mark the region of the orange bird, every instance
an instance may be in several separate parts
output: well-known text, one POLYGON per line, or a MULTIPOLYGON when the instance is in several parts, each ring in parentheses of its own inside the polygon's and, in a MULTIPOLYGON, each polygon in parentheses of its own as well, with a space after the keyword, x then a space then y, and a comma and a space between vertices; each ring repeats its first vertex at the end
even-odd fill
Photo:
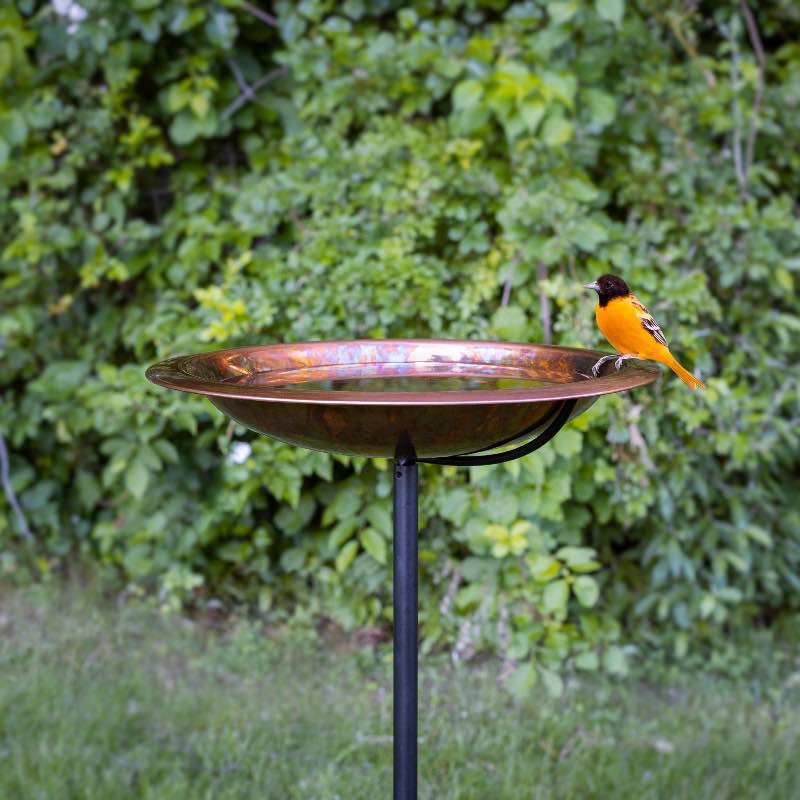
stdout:
POLYGON ((623 279, 607 273, 584 287, 593 290, 599 295, 595 313, 598 326, 611 345, 620 353, 619 358, 609 354, 600 359, 592 368, 593 375, 597 376, 601 365, 608 360, 615 359, 615 368, 619 369, 623 361, 632 358, 657 361, 668 366, 691 388, 705 388, 704 384, 681 365, 670 352, 666 339, 661 329, 647 309, 632 293, 623 279))

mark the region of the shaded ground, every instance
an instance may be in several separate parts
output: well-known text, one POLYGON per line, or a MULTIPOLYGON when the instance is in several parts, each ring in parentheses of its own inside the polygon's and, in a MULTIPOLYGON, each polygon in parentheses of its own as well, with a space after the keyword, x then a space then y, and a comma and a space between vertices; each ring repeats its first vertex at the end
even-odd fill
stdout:
MULTIPOLYGON (((179 617, 166 618, 145 609, 104 607, 88 596, 30 591, 0 594, 0 798, 108 799, 299 798, 306 800, 377 800, 391 793, 391 725, 390 664, 368 651, 324 655, 307 637, 295 635, 267 641, 245 622, 222 638, 179 617)), ((425 664, 421 708, 420 797, 439 800, 550 798, 714 798, 795 798, 800 782, 800 671, 775 681, 722 681, 706 675, 683 676, 667 688, 632 680, 619 684, 597 679, 573 687, 557 702, 540 690, 526 703, 514 703, 495 686, 496 665, 454 670, 445 659, 425 664)))

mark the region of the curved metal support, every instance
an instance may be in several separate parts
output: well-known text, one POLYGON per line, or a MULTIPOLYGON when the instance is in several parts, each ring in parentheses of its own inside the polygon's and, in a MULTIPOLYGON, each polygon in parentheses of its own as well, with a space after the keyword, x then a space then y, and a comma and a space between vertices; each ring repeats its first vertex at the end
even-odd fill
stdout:
POLYGON ((494 443, 490 446, 477 448, 477 449, 460 453, 447 457, 450 459, 481 454, 486 454, 496 449, 512 442, 517 441, 527 436, 536 430, 550 424, 562 408, 553 404, 544 417, 526 428, 513 435, 494 443))
MULTIPOLYGON (((451 466, 464 466, 468 467, 498 464, 524 456, 540 448, 552 439, 560 430, 568 420, 572 413, 577 402, 576 397, 564 400, 558 413, 542 433, 529 442, 514 449, 495 454, 483 455, 473 455, 446 457, 418 458, 417 462, 451 466)), ((498 443, 498 447, 504 443, 498 443)))

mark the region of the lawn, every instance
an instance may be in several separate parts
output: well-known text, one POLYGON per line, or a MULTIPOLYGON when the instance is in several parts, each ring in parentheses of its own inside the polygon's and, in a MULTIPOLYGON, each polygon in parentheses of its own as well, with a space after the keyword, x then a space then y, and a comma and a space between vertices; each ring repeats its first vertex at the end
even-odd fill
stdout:
MULTIPOLYGON (((377 800, 391 795, 391 673, 387 650, 362 649, 340 638, 325 652, 307 632, 269 633, 247 621, 216 626, 162 614, 141 604, 101 601, 93 591, 27 589, 0 593, 0 798, 97 799, 302 798, 306 800, 377 800)), ((571 679, 561 700, 551 699, 537 686, 531 699, 517 703, 496 686, 497 663, 454 668, 445 657, 424 658, 420 711, 420 797, 441 800, 547 798, 710 798, 795 798, 800 782, 800 667, 734 681, 698 671, 659 681, 638 676, 624 681, 571 679)))

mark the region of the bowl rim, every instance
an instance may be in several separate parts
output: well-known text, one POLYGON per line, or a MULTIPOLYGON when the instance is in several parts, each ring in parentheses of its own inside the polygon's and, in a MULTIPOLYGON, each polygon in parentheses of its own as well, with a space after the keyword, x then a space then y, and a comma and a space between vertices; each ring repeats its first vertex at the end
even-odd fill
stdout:
MULTIPOLYGON (((187 366, 195 362, 208 359, 227 360, 269 350, 276 352, 318 348, 328 350, 333 347, 386 346, 443 347, 480 349, 489 348, 535 354, 543 351, 550 355, 566 355, 590 365, 584 367, 588 371, 592 363, 608 353, 595 350, 543 344, 479 340, 398 338, 394 339, 359 339, 314 341, 246 346, 173 357, 156 363, 147 368, 145 375, 149 381, 165 388, 222 399, 286 403, 375 406, 450 406, 547 402, 557 400, 591 398, 628 390, 652 383, 662 374, 655 366, 625 362, 620 370, 611 369, 597 378, 589 377, 542 387, 488 390, 433 390, 402 392, 381 391, 365 392, 346 390, 294 390, 271 385, 243 386, 199 378, 189 372, 187 366)), ((474 361, 453 362, 467 367, 476 365, 474 361)), ((277 374, 296 370, 276 370, 277 374)), ((397 363, 385 361, 369 363, 397 363)))

